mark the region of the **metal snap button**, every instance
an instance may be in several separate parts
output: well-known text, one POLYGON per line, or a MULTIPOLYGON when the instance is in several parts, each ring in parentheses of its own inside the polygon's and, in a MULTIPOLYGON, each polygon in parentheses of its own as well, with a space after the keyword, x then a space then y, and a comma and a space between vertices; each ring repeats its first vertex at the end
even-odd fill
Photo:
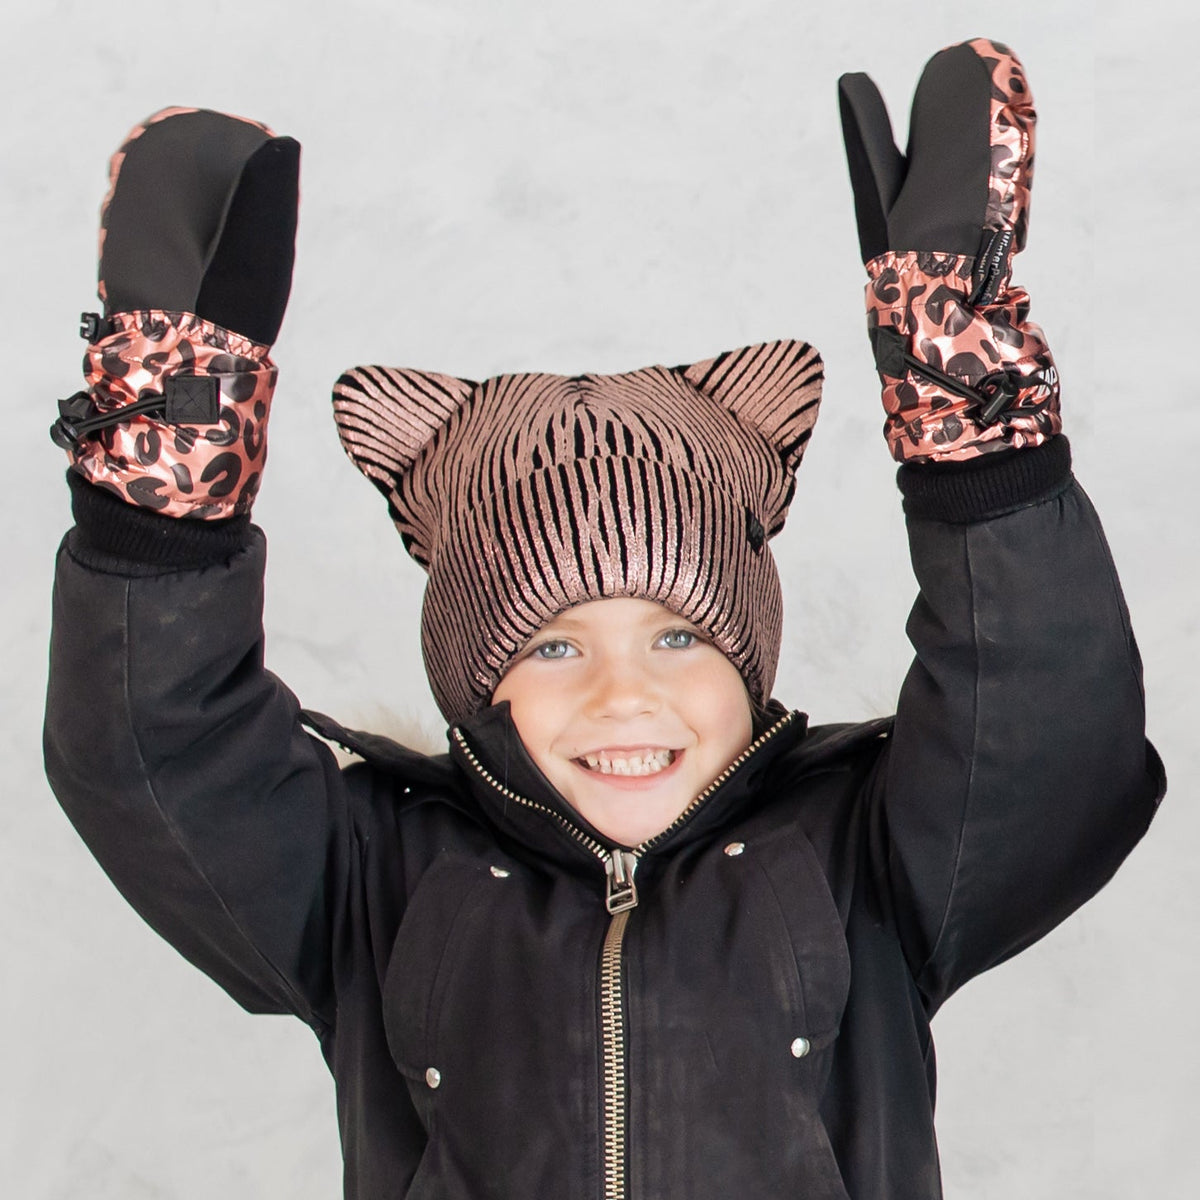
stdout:
POLYGON ((425 1079, 427 1084, 431 1089, 435 1089, 439 1087, 441 1082, 441 1073, 436 1067, 429 1067, 425 1073, 425 1079))
POLYGON ((509 870, 493 865, 489 868, 491 874, 496 878, 508 878, 511 873, 509 870))
POLYGON ((741 855, 745 849, 745 844, 741 842, 732 842, 724 847, 724 853, 728 856, 733 857, 741 855))
POLYGON ((811 1044, 808 1038, 802 1037, 797 1037, 792 1041, 790 1049, 793 1056, 797 1058, 801 1058, 807 1055, 811 1049, 811 1044))

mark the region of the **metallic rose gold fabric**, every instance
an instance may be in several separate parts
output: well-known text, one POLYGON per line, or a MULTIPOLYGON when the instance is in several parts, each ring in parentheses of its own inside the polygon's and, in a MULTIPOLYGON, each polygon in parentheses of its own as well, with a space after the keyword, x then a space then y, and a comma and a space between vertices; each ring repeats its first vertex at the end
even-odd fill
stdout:
POLYGON ((989 179, 989 194, 984 226, 990 229, 1012 229, 1015 234, 1014 250, 1021 250, 1026 242, 1034 167, 1036 114, 1031 91, 1021 63, 1014 53, 1002 43, 980 38, 966 43, 978 56, 991 73, 990 133, 992 164, 989 179))
POLYGON ((344 448, 384 496, 407 549, 429 574, 422 619, 422 644, 433 693, 447 719, 455 724, 487 704, 507 665, 542 624, 572 605, 607 596, 636 596, 657 601, 702 628, 739 669, 756 704, 768 699, 778 659, 782 612, 777 572, 765 540, 781 528, 790 502, 794 477, 815 421, 823 376, 820 356, 806 343, 786 341, 754 346, 682 368, 653 367, 614 376, 503 375, 478 383, 436 374, 369 366, 347 372, 333 389, 335 414, 344 448))
POLYGON ((1002 420, 989 425, 977 420, 979 404, 957 395, 911 368, 900 378, 881 373, 886 435, 894 459, 903 462, 960 461, 998 450, 1038 445, 1061 430, 1058 374, 1041 328, 1028 320, 1028 292, 1011 284, 1011 254, 1025 245, 1033 174, 1036 116, 1032 94, 1020 62, 1008 47, 985 38, 966 42, 988 70, 991 81, 989 130, 991 165, 983 230, 1012 230, 1012 247, 1000 263, 995 302, 972 307, 974 257, 932 252, 888 252, 866 263, 868 328, 892 327, 903 335, 909 354, 974 389, 989 375, 1008 370, 1020 379, 1019 389, 1002 420))
POLYGON ((973 258, 927 252, 886 253, 866 264, 871 280, 866 289, 869 328, 885 325, 901 331, 916 357, 972 387, 997 370, 1013 370, 1025 380, 1005 420, 986 426, 974 419, 977 405, 910 370, 902 379, 881 373, 883 403, 887 414, 884 429, 894 459, 903 462, 962 460, 1001 449, 1038 445, 1061 430, 1058 374, 1040 326, 1027 320, 1029 295, 1022 289, 1009 286, 994 304, 973 308, 966 302, 972 290, 973 258))
POLYGON ((114 491, 127 501, 169 516, 214 519, 248 511, 259 486, 266 455, 267 420, 277 373, 265 347, 191 314, 151 310, 112 315, 112 333, 89 347, 84 360, 85 378, 98 411, 109 412, 161 392, 169 375, 215 375, 220 381, 220 422, 211 426, 172 426, 140 414, 87 438, 70 456, 74 467, 90 481, 114 491))

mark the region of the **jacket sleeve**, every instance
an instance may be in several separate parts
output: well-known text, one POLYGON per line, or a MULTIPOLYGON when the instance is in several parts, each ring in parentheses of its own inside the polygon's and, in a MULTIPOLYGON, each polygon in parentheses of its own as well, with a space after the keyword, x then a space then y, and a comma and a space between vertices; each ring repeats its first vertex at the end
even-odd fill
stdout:
POLYGON ((914 570, 921 590, 907 628, 917 654, 902 688, 893 738, 874 783, 874 843, 910 966, 931 1010, 968 978, 1000 962, 1046 933, 1104 885, 1145 830, 1165 787, 1161 764, 1145 740, 1141 665, 1114 567, 1095 511, 1071 475, 1067 441, 1059 437, 1044 447, 995 455, 957 467, 904 467, 901 472, 914 570))
MULTIPOLYGON (((44 748, 48 778, 67 815, 120 891, 154 928, 251 1011, 293 1012, 318 1028, 331 1020, 330 955, 332 911, 351 866, 353 840, 340 773, 330 752, 301 730, 295 698, 263 665, 261 613, 265 544, 260 532, 247 525, 212 533, 189 521, 188 535, 206 544, 181 548, 172 521, 138 513, 134 522, 118 515, 123 553, 99 546, 92 518, 66 537, 57 559, 44 748), (129 546, 167 537, 168 553, 143 547, 139 557, 129 546)), ((110 516, 118 502, 75 483, 77 521, 82 504, 110 516)))

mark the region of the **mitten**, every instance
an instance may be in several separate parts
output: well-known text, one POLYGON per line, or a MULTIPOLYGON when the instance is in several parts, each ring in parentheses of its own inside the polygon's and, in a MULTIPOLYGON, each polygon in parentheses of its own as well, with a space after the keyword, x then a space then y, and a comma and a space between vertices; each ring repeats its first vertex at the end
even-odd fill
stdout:
POLYGON ((1009 48, 983 38, 941 50, 925 67, 913 99, 907 153, 897 150, 885 105, 874 82, 864 73, 846 74, 839 81, 839 101, 862 255, 870 280, 866 293, 869 329, 886 410, 885 432, 894 458, 904 463, 964 460, 1002 449, 1039 445, 1060 431, 1058 374, 1040 327, 1028 321, 1028 293, 1011 284, 1011 257, 1025 246, 1033 171, 1035 111, 1022 66, 1009 48))
POLYGON ((218 519, 247 512, 257 491, 266 454, 267 420, 277 372, 268 354, 285 312, 292 274, 298 198, 299 144, 254 122, 205 110, 169 107, 135 128, 110 161, 110 186, 101 208, 98 293, 104 312, 84 314, 80 333, 90 341, 83 368, 88 389, 59 402, 60 415, 50 434, 68 453, 74 471, 129 503, 167 516, 218 519))

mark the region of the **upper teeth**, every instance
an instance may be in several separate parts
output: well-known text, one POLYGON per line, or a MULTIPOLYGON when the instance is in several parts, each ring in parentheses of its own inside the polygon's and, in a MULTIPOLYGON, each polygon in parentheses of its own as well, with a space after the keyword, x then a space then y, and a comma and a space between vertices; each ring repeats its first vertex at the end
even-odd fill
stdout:
POLYGON ((584 760, 589 768, 604 774, 631 775, 647 775, 659 772, 671 764, 674 753, 668 749, 651 750, 628 756, 618 756, 603 752, 584 755, 584 760))

